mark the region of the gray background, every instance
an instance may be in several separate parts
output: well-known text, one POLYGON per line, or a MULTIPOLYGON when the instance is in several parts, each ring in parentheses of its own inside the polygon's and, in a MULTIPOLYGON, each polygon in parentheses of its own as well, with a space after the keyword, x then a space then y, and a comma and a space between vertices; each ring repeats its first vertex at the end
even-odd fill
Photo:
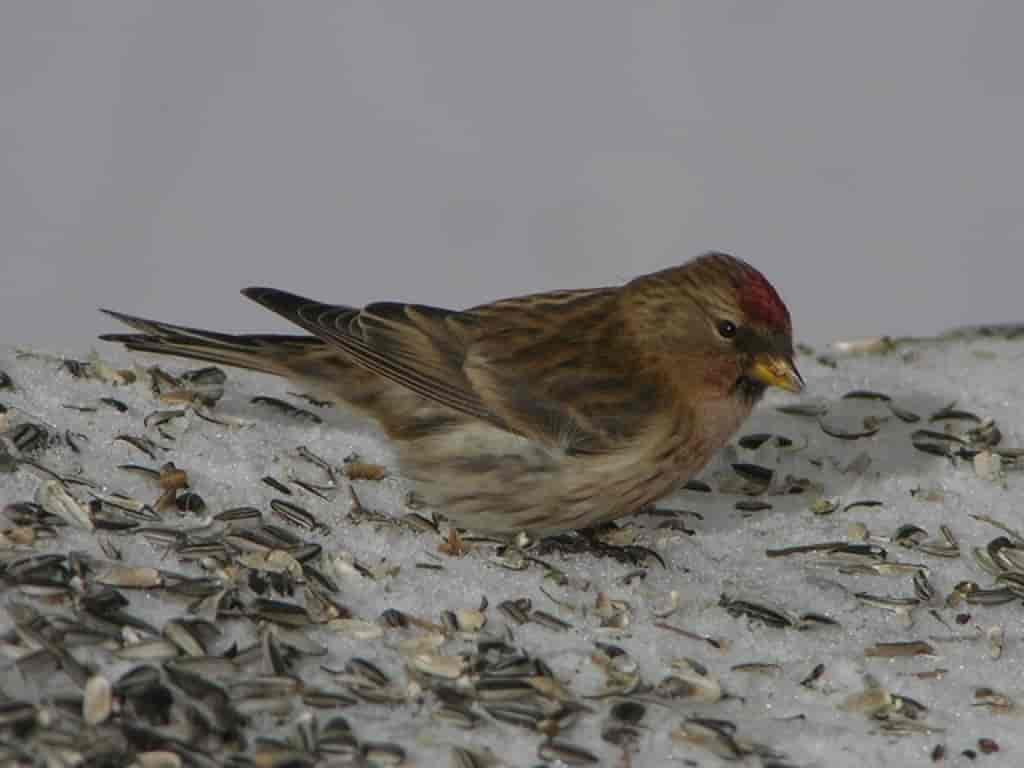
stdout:
POLYGON ((1019 299, 1024 281, 1024 102, 1022 98, 1024 3, 1014 2, 556 2, 282 2, 1 0, 0 22, 0 342, 85 351, 96 333, 117 327, 93 310, 102 305, 169 320, 236 330, 282 329, 282 322, 236 295, 247 284, 272 284, 341 303, 400 298, 455 307, 531 290, 610 283, 714 249, 732 251, 761 267, 787 299, 802 339, 818 342, 849 335, 932 331, 963 322, 1024 319, 1019 299))

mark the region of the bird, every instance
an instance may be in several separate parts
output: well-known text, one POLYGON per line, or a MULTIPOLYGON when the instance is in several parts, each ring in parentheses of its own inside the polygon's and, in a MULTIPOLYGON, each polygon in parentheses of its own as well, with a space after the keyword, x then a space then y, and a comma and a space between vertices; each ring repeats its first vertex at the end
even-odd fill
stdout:
POLYGON ((494 534, 549 535, 597 527, 641 510, 681 487, 704 467, 740 427, 769 386, 800 393, 805 384, 795 365, 790 312, 772 284, 748 262, 724 253, 714 252, 610 287, 550 291, 503 299, 458 311, 414 303, 378 302, 359 307, 322 303, 274 288, 247 287, 242 294, 304 329, 308 335, 227 334, 159 322, 105 309, 101 310, 139 332, 100 336, 133 350, 189 358, 281 376, 312 393, 345 404, 377 422, 396 447, 400 469, 423 500, 459 528, 494 534))

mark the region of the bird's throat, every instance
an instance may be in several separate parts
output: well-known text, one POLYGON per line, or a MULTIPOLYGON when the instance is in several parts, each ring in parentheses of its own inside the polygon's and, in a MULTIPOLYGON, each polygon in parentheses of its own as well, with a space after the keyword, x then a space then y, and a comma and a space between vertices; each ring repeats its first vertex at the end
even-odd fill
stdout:
POLYGON ((738 378, 735 383, 732 394, 750 405, 756 404, 764 395, 766 388, 765 384, 753 378, 743 375, 738 378))

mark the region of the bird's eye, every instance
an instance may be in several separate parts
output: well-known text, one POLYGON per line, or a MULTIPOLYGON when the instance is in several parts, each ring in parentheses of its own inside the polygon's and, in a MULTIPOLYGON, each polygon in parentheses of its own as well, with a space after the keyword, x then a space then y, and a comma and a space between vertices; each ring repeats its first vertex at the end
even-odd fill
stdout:
POLYGON ((737 334, 737 326, 732 322, 727 320, 722 320, 717 327, 718 332, 724 339, 731 339, 737 334))

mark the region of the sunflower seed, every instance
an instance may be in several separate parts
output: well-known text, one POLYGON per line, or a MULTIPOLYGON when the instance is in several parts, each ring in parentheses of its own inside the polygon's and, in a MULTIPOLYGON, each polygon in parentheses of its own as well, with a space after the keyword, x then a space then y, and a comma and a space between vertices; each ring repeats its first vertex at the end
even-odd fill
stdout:
POLYGON ((327 526, 321 523, 308 511, 296 504, 279 499, 272 499, 269 506, 279 516, 286 521, 311 532, 325 534, 329 532, 327 526))
POLYGON ((774 475, 774 471, 766 467, 754 464, 746 463, 732 463, 732 468, 741 477, 753 483, 766 486, 770 485, 774 475))
POLYGON ((262 478, 262 482, 277 491, 286 495, 292 495, 292 491, 282 483, 269 475, 262 478))
POLYGON ((827 423, 824 418, 819 419, 819 427, 828 436, 844 440, 855 440, 873 436, 881 429, 881 421, 867 416, 863 421, 863 428, 858 430, 850 430, 834 425, 827 423))
POLYGON ((671 736, 673 740, 687 743, 704 748, 716 755, 729 760, 738 760, 750 752, 735 739, 736 725, 728 721, 705 718, 691 717, 686 720, 677 728, 672 731, 671 736))
POLYGON ((687 699, 704 702, 712 703, 722 700, 723 692, 720 682, 715 678, 709 675, 708 670, 700 663, 691 659, 681 659, 673 662, 672 672, 655 687, 654 693, 663 697, 675 699, 687 699))
POLYGON ((995 584, 1012 592, 1019 597, 1024 598, 1024 572, 1016 571, 1009 571, 996 575, 995 584))
POLYGON ((542 610, 534 610, 529 617, 532 622, 556 631, 566 631, 573 628, 571 624, 562 620, 547 612, 542 610))
POLYGON ((803 403, 791 405, 779 406, 775 407, 778 412, 789 415, 817 418, 822 416, 828 412, 828 407, 822 404, 803 403))
POLYGON ((406 752, 401 746, 392 743, 376 742, 364 742, 359 750, 366 764, 385 768, 389 766, 400 766, 406 762, 406 752))
POLYGON ((909 410, 898 407, 895 403, 889 402, 887 405, 892 414, 905 423, 915 423, 919 422, 921 417, 917 414, 909 410))
POLYGON ((144 426, 148 429, 152 428, 158 430, 164 425, 176 419, 181 418, 187 415, 187 411, 183 409, 173 409, 171 410, 161 410, 152 412, 145 417, 143 421, 144 426))
POLYGON ((646 713, 646 707, 640 702, 626 700, 617 703, 612 706, 610 714, 613 719, 632 725, 637 725, 642 721, 646 713))
POLYGON ((867 605, 892 611, 898 613, 907 614, 914 608, 920 605, 920 600, 916 597, 895 597, 891 596, 875 595, 864 592, 853 593, 855 598, 867 605))
POLYGON ((504 703, 484 703, 483 708, 488 715, 499 722, 535 731, 539 731, 543 722, 553 713, 534 702, 526 703, 504 703))
POLYGON ((883 506, 883 502, 876 500, 859 500, 846 504, 843 508, 844 513, 860 507, 874 508, 883 506))
POLYGON ((45 428, 37 424, 25 422, 19 425, 12 430, 9 436, 12 443, 19 453, 24 454, 38 453, 47 447, 51 441, 51 435, 45 428))
POLYGON ((998 743, 992 739, 983 737, 983 738, 978 739, 978 745, 979 751, 983 754, 993 754, 1000 751, 998 743))
POLYGON ((478 681, 474 687, 474 693, 481 702, 507 702, 533 698, 535 690, 528 680, 519 678, 499 677, 489 677, 478 681))
POLYGON ((778 447, 788 447, 793 445, 792 440, 786 437, 769 433, 756 433, 743 436, 738 440, 738 444, 742 447, 749 450, 756 450, 771 440, 778 447))
POLYGON ((884 658, 905 657, 923 655, 935 655, 936 651, 933 646, 923 641, 903 641, 899 642, 880 642, 866 649, 865 656, 869 657, 884 658))
POLYGON ((228 509, 214 515, 214 520, 233 524, 242 522, 259 521, 261 518, 261 512, 255 507, 245 506, 228 509))
POLYGON ((1005 633, 1003 627, 996 625, 987 630, 986 635, 989 645, 989 656, 994 660, 998 660, 1003 655, 1005 640, 1005 633))
POLYGON ((955 403, 951 403, 946 406, 933 413, 927 418, 930 423, 945 420, 953 420, 968 421, 979 425, 983 420, 978 416, 970 412, 956 409, 955 403))
POLYGON ((99 402, 112 408, 121 413, 127 412, 130 408, 125 403, 112 397, 100 397, 99 402))
POLYGON ((913 432, 910 437, 912 444, 917 450, 934 455, 946 457, 961 455, 964 446, 966 446, 966 441, 954 435, 927 429, 920 429, 913 432))
POLYGON ((95 526, 87 509, 70 494, 59 480, 47 480, 37 490, 35 500, 46 512, 62 520, 70 525, 87 530, 94 530, 95 526))
POLYGON ((155 461, 157 458, 157 452, 167 450, 148 438, 125 434, 121 434, 114 437, 114 441, 120 441, 125 442, 139 450, 155 461))
POLYGON ((222 369, 212 366, 184 371, 179 377, 174 377, 155 366, 148 369, 151 379, 151 390, 161 401, 169 403, 185 403, 213 407, 224 394, 224 386, 227 377, 222 369))
POLYGON ((431 717, 440 722, 461 729, 468 730, 476 727, 482 719, 472 711, 469 707, 457 705, 453 703, 447 703, 432 712, 431 717))
POLYGON ((774 507, 770 503, 758 500, 740 500, 734 503, 734 507, 737 511, 748 512, 758 512, 772 509, 774 507))
POLYGON ((1004 694, 987 687, 982 687, 975 690, 974 695, 974 706, 982 706, 987 707, 994 711, 1002 713, 1009 713, 1017 710, 1017 706, 1014 700, 1004 694))
POLYGON ((165 585, 163 575, 156 569, 149 567, 134 567, 112 564, 100 570, 95 579, 97 583, 113 587, 146 589, 165 585))
POLYGON ((557 761, 572 766, 597 764, 600 762, 597 756, 581 747, 560 740, 550 739, 541 744, 538 748, 538 757, 543 760, 557 761))
POLYGON ((947 599, 947 604, 954 605, 963 600, 969 604, 994 606, 1008 603, 1018 599, 1014 591, 1004 587, 989 589, 983 589, 974 582, 964 581, 955 585, 953 591, 947 599))
POLYGON ((467 748, 458 746, 453 746, 451 755, 450 768, 497 768, 502 763, 489 751, 471 750, 467 748))
POLYGON ((322 418, 316 414, 305 409, 299 408, 285 401, 278 398, 267 396, 257 396, 250 399, 251 403, 269 406, 290 417, 309 422, 313 424, 322 424, 322 418))
POLYGON ((514 600, 507 600, 502 602, 497 606, 498 610, 510 620, 517 624, 524 624, 530 620, 530 611, 533 603, 527 597, 514 600))
POLYGON ((1024 547, 1003 536, 991 540, 985 550, 991 561, 1002 571, 1011 571, 1015 570, 1024 571, 1024 547))
POLYGON ((756 603, 748 600, 730 598, 723 594, 719 602, 719 606, 724 608, 731 615, 735 617, 744 616, 764 623, 770 626, 780 628, 795 626, 796 620, 784 610, 763 604, 756 603))
POLYGON ((822 516, 831 514, 839 508, 840 500, 836 499, 820 498, 813 502, 810 507, 810 511, 816 515, 822 516))
POLYGON ((250 614, 259 618, 281 625, 295 627, 304 627, 312 623, 310 616, 302 606, 264 598, 257 598, 249 607, 250 614))
POLYGON ((199 494, 192 491, 184 491, 176 496, 174 500, 175 505, 180 511, 200 515, 206 510, 206 504, 203 498, 199 494))
POLYGON ((892 399, 889 395, 879 392, 868 390, 853 390, 842 395, 841 399, 857 399, 884 402, 888 403, 892 399))
POLYGON ((142 641, 127 645, 115 652, 114 656, 122 660, 147 661, 154 661, 172 659, 179 655, 180 649, 173 643, 165 639, 142 641))
POLYGON ((110 681, 101 675, 93 675, 88 681, 85 686, 82 705, 82 716, 87 725, 96 726, 107 720, 112 713, 113 703, 112 687, 110 681))
POLYGON ((836 341, 831 345, 838 354, 849 355, 873 355, 888 354, 896 349, 896 344, 890 336, 879 336, 860 339, 836 341))
POLYGON ((186 656, 201 657, 207 655, 207 644, 219 636, 220 632, 214 624, 200 619, 172 619, 165 624, 163 631, 164 637, 176 645, 186 656))
POLYGON ((917 599, 924 603, 929 603, 933 601, 936 594, 935 590, 924 571, 922 569, 913 575, 913 583, 915 595, 917 599))
POLYGON ((702 481, 696 480, 690 480, 685 483, 684 488, 686 490, 704 493, 709 493, 713 490, 710 485, 702 481))

